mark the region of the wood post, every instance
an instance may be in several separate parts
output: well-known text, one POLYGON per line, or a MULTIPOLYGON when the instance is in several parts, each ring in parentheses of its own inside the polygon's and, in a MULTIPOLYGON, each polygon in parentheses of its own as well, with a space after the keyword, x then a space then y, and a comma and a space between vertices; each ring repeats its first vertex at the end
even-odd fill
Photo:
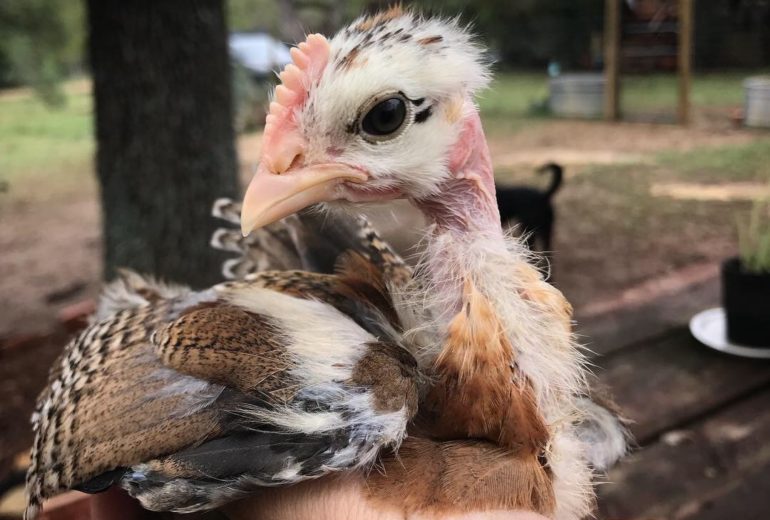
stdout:
POLYGON ((690 103, 691 105, 690 95, 692 80, 692 59, 693 37, 693 6, 694 0, 678 0, 678 65, 679 85, 678 108, 678 117, 680 124, 685 125, 690 123, 691 116, 690 103))
POLYGON ((620 115, 620 54, 621 32, 621 0, 605 0, 604 41, 605 94, 604 103, 604 115, 606 120, 615 121, 619 119, 620 115))

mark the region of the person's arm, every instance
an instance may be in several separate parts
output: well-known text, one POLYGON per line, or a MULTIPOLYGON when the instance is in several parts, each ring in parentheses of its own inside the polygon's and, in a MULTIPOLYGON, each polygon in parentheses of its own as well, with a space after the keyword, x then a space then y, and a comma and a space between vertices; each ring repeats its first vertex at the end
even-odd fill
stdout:
MULTIPOLYGON (((399 497, 394 497, 393 508, 386 510, 375 506, 363 496, 361 485, 349 480, 336 480, 327 479, 320 481, 311 481, 290 487, 266 489, 264 493, 255 495, 224 507, 223 511, 229 520, 429 520, 436 520, 435 516, 414 515, 406 516, 399 509, 399 497)), ((91 502, 92 520, 160 520, 172 515, 154 513, 143 509, 139 503, 119 488, 112 488, 106 492, 94 495, 91 502)), ((529 512, 485 512, 445 516, 440 520, 548 520, 543 516, 529 512)), ((191 519, 190 515, 175 515, 181 519, 191 519)))
POLYGON ((130 497, 125 491, 118 487, 113 487, 104 492, 92 495, 90 502, 91 506, 91 520, 162 520, 163 516, 146 510, 142 508, 138 501, 130 497))

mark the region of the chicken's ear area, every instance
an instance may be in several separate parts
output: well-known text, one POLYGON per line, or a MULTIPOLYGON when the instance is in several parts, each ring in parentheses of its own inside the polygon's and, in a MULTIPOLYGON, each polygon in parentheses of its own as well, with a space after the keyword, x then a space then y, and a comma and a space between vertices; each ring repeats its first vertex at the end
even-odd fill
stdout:
POLYGON ((494 180, 492 163, 479 112, 475 108, 468 111, 461 123, 463 126, 450 156, 449 169, 455 177, 462 178, 473 175, 481 179, 484 188, 494 197, 494 180))

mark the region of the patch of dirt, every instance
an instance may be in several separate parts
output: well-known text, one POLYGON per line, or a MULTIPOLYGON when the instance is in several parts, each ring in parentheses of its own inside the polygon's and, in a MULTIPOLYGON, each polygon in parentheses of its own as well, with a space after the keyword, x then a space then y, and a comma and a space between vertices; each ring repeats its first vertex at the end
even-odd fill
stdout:
POLYGON ((239 161, 242 171, 253 173, 257 166, 261 155, 262 136, 262 132, 256 132, 251 134, 243 135, 238 139, 237 150, 239 161))
POLYGON ((702 124, 688 128, 672 125, 658 125, 639 123, 611 123, 596 121, 547 120, 535 122, 526 130, 510 134, 491 131, 488 136, 492 157, 496 166, 501 168, 518 167, 530 168, 553 160, 566 166, 577 165, 646 163, 651 155, 664 151, 686 151, 701 148, 745 144, 757 138, 757 132, 720 125, 702 124))
POLYGON ((51 330, 61 309, 75 301, 94 296, 97 292, 101 275, 101 245, 99 213, 95 181, 89 177, 84 179, 78 190, 66 189, 60 193, 41 195, 24 186, 13 185, 8 192, 0 194, 0 261, 0 297, 3 305, 0 314, 0 338, 33 333, 43 333, 51 330))
POLYGON ((734 222, 736 209, 743 209, 747 203, 738 201, 727 202, 715 201, 665 199, 650 195, 650 170, 643 168, 627 168, 616 172, 604 170, 600 172, 579 174, 567 179, 554 201, 557 217, 554 245, 554 268, 556 281, 578 310, 596 301, 616 297, 626 289, 669 274, 692 264, 716 264, 737 252, 736 233, 734 222))
POLYGON ((641 163, 646 161, 646 157, 641 154, 626 153, 613 150, 580 150, 568 148, 550 147, 544 147, 501 153, 494 156, 494 164, 496 168, 527 167, 532 168, 550 162, 556 162, 564 166, 579 166, 600 164, 604 165, 611 164, 624 164, 641 163))
POLYGON ((765 184, 747 182, 714 184, 682 183, 672 182, 668 183, 652 183, 650 190, 651 195, 658 197, 667 197, 682 200, 723 201, 731 201, 742 200, 746 201, 757 200, 770 197, 770 188, 765 184))

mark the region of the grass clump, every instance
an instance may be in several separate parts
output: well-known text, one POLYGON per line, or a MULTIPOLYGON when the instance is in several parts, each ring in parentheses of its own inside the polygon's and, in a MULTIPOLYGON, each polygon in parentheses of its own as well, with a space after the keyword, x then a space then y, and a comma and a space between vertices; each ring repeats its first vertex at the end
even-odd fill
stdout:
POLYGON ((92 157, 94 149, 92 100, 87 83, 80 81, 66 84, 63 90, 66 102, 61 107, 51 107, 45 103, 29 89, 22 89, 0 92, 0 179, 14 185, 44 178, 60 183, 81 178, 92 171, 92 157))
POLYGON ((750 214, 739 219, 738 226, 739 252, 743 267, 748 271, 754 273, 770 273, 770 200, 756 202, 750 214))
POLYGON ((770 139, 761 139, 745 144, 704 148, 686 151, 664 151, 656 155, 656 163, 660 165, 677 171, 679 178, 683 180, 706 182, 759 182, 770 181, 770 139))

